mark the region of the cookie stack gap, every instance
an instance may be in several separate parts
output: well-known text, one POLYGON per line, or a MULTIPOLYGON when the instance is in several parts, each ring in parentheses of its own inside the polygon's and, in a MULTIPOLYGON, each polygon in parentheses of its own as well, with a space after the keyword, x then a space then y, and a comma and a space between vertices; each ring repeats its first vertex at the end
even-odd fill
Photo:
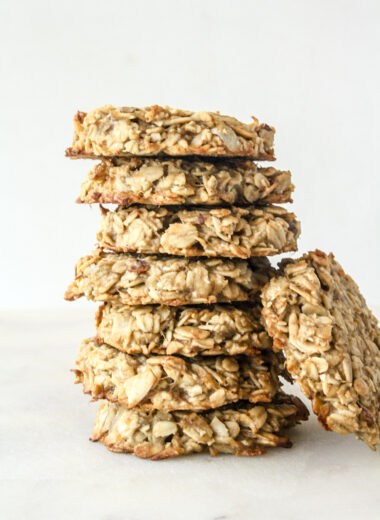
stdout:
POLYGON ((76 380, 93 399, 104 399, 97 416, 92 439, 100 441, 113 451, 133 453, 139 457, 160 459, 209 449, 211 454, 259 455, 269 446, 291 446, 284 430, 307 418, 307 411, 299 400, 282 392, 279 377, 283 370, 283 354, 275 353, 262 321, 259 294, 274 273, 267 256, 296 250, 300 228, 294 214, 272 203, 291 202, 292 186, 290 172, 257 166, 252 160, 273 160, 273 128, 254 119, 251 124, 244 124, 231 117, 209 112, 193 112, 156 106, 142 108, 106 106, 88 113, 78 112, 74 119, 75 131, 73 146, 66 152, 70 158, 101 158, 82 186, 78 202, 119 204, 114 211, 101 207, 101 222, 97 237, 99 248, 78 261, 75 278, 64 295, 67 300, 83 297, 103 303, 96 314, 96 336, 81 343, 77 360, 76 380))

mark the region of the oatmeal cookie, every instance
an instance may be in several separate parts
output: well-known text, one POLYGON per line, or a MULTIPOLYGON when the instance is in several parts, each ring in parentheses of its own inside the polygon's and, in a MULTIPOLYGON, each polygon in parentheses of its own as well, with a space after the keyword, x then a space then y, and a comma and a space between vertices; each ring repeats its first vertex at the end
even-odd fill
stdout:
POLYGON ((199 207, 184 209, 180 207, 131 206, 127 208, 120 206, 114 212, 102 208, 103 214, 97 238, 100 247, 118 252, 127 252, 176 255, 188 257, 195 256, 239 258, 248 258, 256 256, 268 256, 297 250, 297 239, 300 233, 300 225, 293 214, 278 206, 272 206, 241 208, 235 207, 206 209, 199 207))
POLYGON ((268 351, 257 351, 250 356, 234 357, 223 356, 186 359, 176 356, 147 356, 139 355, 131 356, 103 343, 99 344, 93 339, 88 339, 81 342, 77 358, 76 383, 83 383, 84 392, 90 394, 95 399, 104 399, 120 403, 129 408, 139 405, 144 410, 160 409, 165 411, 178 410, 201 410, 219 407, 244 398, 253 403, 271 401, 280 386, 278 374, 283 366, 275 353, 268 351))
POLYGON ((238 456, 254 456, 264 454, 267 447, 291 447, 291 442, 283 431, 308 418, 308 411, 299 399, 281 393, 273 403, 251 405, 241 401, 232 406, 203 413, 188 411, 177 411, 171 412, 155 411, 147 412, 138 407, 130 410, 119 404, 106 401, 100 404, 91 440, 101 442, 111 451, 125 453, 133 453, 135 456, 157 460, 200 452, 208 449, 212 457, 221 452, 238 456))
POLYGON ((325 429, 344 434, 353 433, 372 448, 380 444, 380 330, 376 319, 369 309, 356 284, 343 270, 332 254, 328 255, 318 250, 305 255, 298 260, 287 260, 280 264, 281 276, 273 279, 262 291, 263 312, 269 333, 273 338, 275 348, 284 350, 287 360, 287 370, 296 377, 305 395, 311 399, 314 410, 325 429))
POLYGON ((167 158, 132 157, 104 159, 91 170, 81 187, 78 203, 114 203, 122 205, 129 205, 134 203, 160 205, 224 205, 261 203, 259 204, 292 202, 291 196, 294 188, 289 171, 281 171, 271 167, 259 167, 250 160, 211 160, 195 158, 167 158))
POLYGON ((273 144, 275 129, 266 124, 260 124, 256 118, 249 124, 243 123, 232 117, 210 112, 194 112, 155 105, 143 108, 129 107, 115 107, 108 105, 86 113, 78 111, 74 118, 74 137, 72 147, 65 153, 70 157, 126 156, 144 156, 159 155, 182 156, 195 155, 233 157, 247 157, 258 160, 270 160, 274 159, 273 144))
POLYGON ((76 277, 65 293, 65 299, 73 300, 83 296, 92 301, 118 301, 128 305, 154 304, 181 305, 241 301, 253 299, 267 281, 273 272, 268 259, 264 257, 247 260, 206 259, 200 260, 172 257, 136 256, 129 254, 106 253, 99 249, 92 253, 94 254, 81 258, 76 267, 76 277))
POLYGON ((177 354, 188 357, 203 356, 253 354, 256 350, 268 349, 272 348, 272 341, 262 324, 261 305, 233 305, 189 306, 182 307, 145 305, 141 306, 132 306, 109 302, 100 307, 96 315, 97 335, 97 340, 108 344, 128 354, 151 354, 170 355, 177 354))

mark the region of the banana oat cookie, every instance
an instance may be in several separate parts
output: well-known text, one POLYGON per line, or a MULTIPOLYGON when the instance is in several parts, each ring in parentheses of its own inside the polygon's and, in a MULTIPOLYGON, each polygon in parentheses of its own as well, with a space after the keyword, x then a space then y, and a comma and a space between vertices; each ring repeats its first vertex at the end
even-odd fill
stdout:
POLYGON ((275 348, 285 350, 287 368, 298 380, 305 395, 312 400, 313 408, 323 426, 341 434, 353 433, 373 449, 380 444, 380 330, 376 319, 368 308, 355 282, 345 273, 332 254, 328 255, 318 250, 307 254, 298 260, 283 261, 280 265, 281 276, 272 279, 262 292, 263 312, 269 333, 273 338, 275 348))
POLYGON ((203 413, 188 411, 179 411, 169 412, 157 411, 147 412, 138 407, 130 410, 119 404, 106 401, 100 404, 91 440, 101 442, 110 450, 115 452, 132 453, 137 457, 159 460, 208 450, 213 457, 221 452, 238 456, 253 456, 265 454, 267 447, 291 447, 291 442, 283 431, 308 418, 308 411, 298 398, 280 394, 273 403, 252 405, 239 401, 236 405, 203 413))
POLYGON ((132 156, 168 155, 175 156, 195 155, 233 157, 249 157, 253 159, 266 160, 274 159, 273 144, 275 129, 265 124, 260 124, 256 118, 249 124, 243 123, 232 117, 210 112, 194 112, 155 105, 143 108, 129 107, 115 107, 108 105, 86 113, 78 111, 74 118, 74 126, 75 130, 73 144, 66 152, 69 157, 132 156))
POLYGON ((268 256, 297 250, 297 239, 300 233, 300 225, 293 214, 278 206, 240 208, 236 207, 206 209, 199 207, 185 209, 178 207, 133 206, 126 208, 119 206, 115 212, 102 208, 103 214, 97 239, 100 246, 117 252, 128 252, 176 255, 188 257, 195 256, 239 258, 249 258, 255 256, 268 256))
POLYGON ((252 299, 269 279, 273 272, 268 259, 263 257, 249 260, 204 259, 200 260, 171 257, 141 256, 137 257, 131 254, 106 253, 99 249, 92 254, 80 259, 76 267, 76 277, 66 292, 65 299, 72 300, 85 296, 92 301, 117 301, 130 305, 150 304, 155 303, 174 305, 244 301, 252 299))
POLYGON ((115 203, 128 206, 133 203, 161 205, 192 205, 197 204, 206 205, 268 203, 283 203, 292 201, 291 196, 294 188, 289 171, 281 171, 271 167, 259 167, 250 160, 210 160, 195 158, 164 158, 132 157, 104 159, 91 170, 82 186, 77 203, 115 203))
POLYGON ((96 316, 97 332, 97 340, 108 344, 128 354, 153 354, 169 355, 178 354, 189 357, 202 356, 253 354, 255 350, 270 349, 272 345, 272 341, 266 331, 262 322, 261 306, 249 304, 199 306, 188 306, 182 307, 145 305, 141 306, 132 306, 109 302, 100 307, 96 316))
POLYGON ((159 409, 164 411, 179 410, 201 410, 219 407, 244 398, 253 403, 271 401, 280 386, 278 375, 282 368, 282 360, 271 351, 258 351, 251 355, 237 358, 223 356, 186 359, 180 357, 154 355, 149 357, 141 355, 130 356, 106 344, 99 344, 93 339, 88 339, 81 342, 77 358, 76 383, 83 383, 84 392, 90 394, 95 399, 106 399, 124 404, 128 409, 138 405, 145 410, 159 409))

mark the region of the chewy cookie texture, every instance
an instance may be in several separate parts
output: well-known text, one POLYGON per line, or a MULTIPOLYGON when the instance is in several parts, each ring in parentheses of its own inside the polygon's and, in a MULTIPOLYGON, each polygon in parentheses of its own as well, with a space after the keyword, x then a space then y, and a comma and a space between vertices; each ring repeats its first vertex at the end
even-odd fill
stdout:
POLYGON ((91 170, 86 181, 82 184, 78 203, 114 203, 122 205, 129 205, 134 203, 160 205, 210 205, 239 204, 244 205, 256 203, 262 204, 291 202, 291 195, 294 188, 289 171, 281 171, 271 167, 259 167, 250 160, 210 160, 195 158, 167 158, 163 159, 140 157, 104 159, 91 170))
POLYGON ((152 354, 171 355, 176 354, 189 357, 200 356, 229 355, 233 356, 242 354, 251 355, 257 350, 270 349, 272 345, 272 341, 265 329, 261 315, 261 306, 257 304, 240 305, 236 304, 230 305, 185 306, 181 307, 144 305, 140 306, 133 306, 110 302, 103 305, 99 308, 96 318, 97 332, 97 339, 129 354, 152 354))
POLYGON ((192 260, 183 258, 147 256, 135 256, 128 254, 106 253, 98 248, 92 255, 81 258, 76 267, 76 278, 65 293, 66 300, 73 300, 83 296, 92 301, 119 301, 124 304, 135 305, 155 303, 173 305, 196 304, 241 301, 247 301, 253 298, 268 280, 273 271, 267 258, 258 258, 250 261, 240 260, 212 259, 192 260))
POLYGON ((146 108, 126 107, 115 107, 108 105, 88 113, 78 112, 74 118, 75 133, 72 147, 66 151, 68 157, 82 156, 86 157, 113 156, 138 156, 163 155, 180 156, 197 155, 230 157, 235 156, 256 159, 273 159, 273 150, 274 128, 260 123, 254 118, 252 123, 245 124, 232 117, 210 112, 194 112, 155 105, 146 108))
POLYGON ((343 270, 332 254, 327 255, 318 250, 305 255, 298 260, 284 261, 281 266, 281 274, 272 280, 262 292, 263 312, 269 333, 273 338, 275 348, 285 350, 287 368, 296 378, 306 396, 312 400, 313 408, 324 428, 343 434, 353 433, 372 448, 380 444, 380 331, 377 320, 370 311, 356 284, 343 270))
POLYGON ((97 235, 98 242, 101 247, 119 252, 131 252, 153 254, 161 253, 171 255, 240 258, 249 258, 255 256, 268 256, 297 249, 297 239, 300 233, 300 226, 293 214, 278 206, 267 206, 259 208, 215 208, 211 209, 171 207, 167 208, 133 206, 128 208, 119 207, 115 212, 104 210, 99 231, 97 235))
POLYGON ((130 410, 119 404, 105 401, 100 405, 91 440, 101 442, 110 450, 116 452, 132 453, 139 457, 157 460, 209 450, 210 454, 214 456, 220 453, 225 453, 240 456, 254 456, 264 454, 267 447, 291 447, 291 442, 283 431, 308 418, 308 411, 299 399, 279 394, 275 402, 268 404, 251 405, 240 401, 233 407, 229 407, 203 413, 180 411, 169 412, 157 411, 147 412, 137 408, 130 410))
POLYGON ((77 359, 77 382, 83 383, 84 393, 90 393, 94 399, 106 399, 122 404, 129 408, 139 405, 140 409, 149 410, 157 409, 166 411, 179 410, 202 410, 219 407, 245 398, 253 403, 270 401, 279 389, 278 374, 282 367, 281 360, 271 351, 259 351, 249 356, 236 358, 228 356, 194 358, 187 360, 177 356, 131 356, 105 344, 98 344, 94 339, 82 340, 77 359))

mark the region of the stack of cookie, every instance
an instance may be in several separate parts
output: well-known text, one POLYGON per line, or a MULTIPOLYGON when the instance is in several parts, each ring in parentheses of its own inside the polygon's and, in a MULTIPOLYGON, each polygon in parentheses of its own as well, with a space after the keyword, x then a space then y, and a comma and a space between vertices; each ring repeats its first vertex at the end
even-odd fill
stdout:
POLYGON ((252 160, 272 160, 274 129, 255 120, 249 125, 216 113, 192 112, 154 106, 143 109, 107 106, 87 113, 76 113, 74 143, 67 153, 70 158, 101 158, 82 186, 79 203, 118 203, 115 212, 101 206, 102 217, 97 239, 100 248, 77 262, 75 279, 66 292, 66 299, 73 300, 83 296, 102 303, 96 317, 97 336, 82 342, 77 359, 77 380, 94 399, 105 399, 98 412, 93 437, 114 451, 131 452, 141 457, 159 459, 209 449, 212 454, 258 455, 268 446, 290 446, 284 429, 307 417, 307 411, 300 401, 281 392, 279 378, 283 365, 282 355, 273 353, 271 340, 264 328, 258 294, 274 273, 267 256, 295 250, 300 228, 294 215, 271 203, 291 201, 292 186, 289 172, 255 165, 252 160))

